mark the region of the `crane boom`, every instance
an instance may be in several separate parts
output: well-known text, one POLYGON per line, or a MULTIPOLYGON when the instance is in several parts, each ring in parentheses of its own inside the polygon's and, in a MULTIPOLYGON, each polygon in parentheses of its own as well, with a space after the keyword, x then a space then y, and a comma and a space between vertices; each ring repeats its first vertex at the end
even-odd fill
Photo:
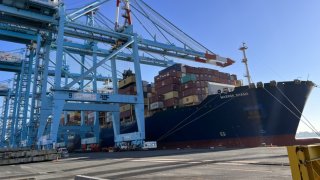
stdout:
POLYGON ((101 5, 111 0, 98 0, 96 1, 95 1, 75 11, 67 15, 67 19, 71 20, 69 21, 74 21, 79 18, 85 15, 90 12, 97 10, 101 5))

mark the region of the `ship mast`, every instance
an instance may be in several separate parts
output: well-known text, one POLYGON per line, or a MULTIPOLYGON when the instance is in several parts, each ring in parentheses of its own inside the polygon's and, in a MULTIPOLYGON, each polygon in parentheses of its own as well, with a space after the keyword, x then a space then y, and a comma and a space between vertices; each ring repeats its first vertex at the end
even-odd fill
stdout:
POLYGON ((244 43, 241 45, 243 46, 238 49, 243 52, 243 56, 242 63, 244 63, 246 68, 246 73, 245 77, 247 77, 248 83, 250 85, 252 81, 251 82, 251 77, 249 71, 248 65, 248 61, 246 55, 246 51, 248 48, 246 45, 246 43, 244 43))

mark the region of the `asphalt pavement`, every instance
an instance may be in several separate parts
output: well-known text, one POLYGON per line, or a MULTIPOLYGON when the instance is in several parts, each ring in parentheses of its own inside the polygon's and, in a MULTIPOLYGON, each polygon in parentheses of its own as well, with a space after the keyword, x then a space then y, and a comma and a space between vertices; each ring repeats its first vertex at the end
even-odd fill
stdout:
POLYGON ((83 175, 107 179, 152 179, 156 180, 165 179, 182 179, 186 180, 191 179, 221 179, 225 180, 230 179, 244 180, 253 179, 292 179, 287 153, 285 147, 261 147, 257 148, 237 149, 226 149, 222 148, 208 149, 188 149, 166 150, 147 151, 117 152, 109 153, 105 152, 93 153, 80 153, 70 154, 69 158, 46 162, 4 166, 0 166, 0 179, 63 179, 74 179, 76 175, 83 175))

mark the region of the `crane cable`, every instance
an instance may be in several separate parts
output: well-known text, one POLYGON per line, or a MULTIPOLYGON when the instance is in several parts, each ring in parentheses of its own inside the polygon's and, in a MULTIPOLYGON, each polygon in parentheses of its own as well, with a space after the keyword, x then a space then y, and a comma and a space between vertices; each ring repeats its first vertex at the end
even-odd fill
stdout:
POLYGON ((301 119, 302 122, 309 128, 317 135, 320 136, 319 132, 318 132, 308 125, 306 122, 297 115, 280 100, 276 97, 269 91, 267 89, 263 88, 264 90, 276 100, 283 106, 292 114, 298 119, 301 119))
POLYGON ((304 114, 303 116, 303 114, 296 106, 288 97, 289 96, 287 96, 282 92, 284 91, 281 91, 277 86, 277 89, 288 101, 299 113, 309 124, 312 128, 311 130, 316 131, 314 132, 318 132, 317 135, 320 136, 319 132, 313 125, 308 119, 304 114))
MULTIPOLYGON (((180 41, 181 40, 183 39, 190 43, 191 43, 199 49, 203 50, 204 51, 210 52, 211 54, 215 54, 212 52, 207 48, 191 37, 184 32, 172 23, 165 18, 160 14, 157 12, 143 1, 144 0, 140 0, 138 1, 142 3, 141 4, 155 16, 157 16, 159 21, 162 21, 162 23, 164 26, 165 27, 170 28, 171 32, 173 32, 177 33, 175 34, 181 37, 179 38, 175 37, 177 36, 172 36, 175 38, 180 41)), ((134 1, 138 4, 139 4, 136 0, 134 1)), ((169 33, 171 33, 170 32, 166 32, 169 33)), ((191 46, 190 48, 192 49, 191 46)), ((187 43, 186 44, 187 46, 187 43)))
POLYGON ((169 25, 171 24, 169 21, 162 17, 158 15, 158 19, 157 17, 153 17, 152 19, 152 15, 157 15, 155 11, 154 10, 150 13, 148 14, 144 8, 136 1, 135 1, 136 3, 139 7, 144 13, 141 13, 141 11, 140 11, 132 5, 133 9, 137 10, 140 13, 152 23, 162 35, 168 42, 169 44, 173 44, 164 34, 160 29, 161 29, 167 33, 172 37, 180 42, 186 46, 188 46, 190 49, 195 50, 195 48, 192 48, 192 46, 190 44, 196 45, 190 40, 189 40, 185 37, 183 37, 183 32, 180 30, 169 25))
MULTIPOLYGON (((169 44, 173 44, 170 41, 165 35, 159 28, 163 29, 163 28, 153 21, 150 17, 141 6, 137 3, 137 4, 140 10, 141 8, 142 12, 132 4, 131 3, 132 9, 134 9, 150 21, 154 26, 160 33, 165 39, 169 44)), ((169 32, 166 33, 170 34, 169 32)))

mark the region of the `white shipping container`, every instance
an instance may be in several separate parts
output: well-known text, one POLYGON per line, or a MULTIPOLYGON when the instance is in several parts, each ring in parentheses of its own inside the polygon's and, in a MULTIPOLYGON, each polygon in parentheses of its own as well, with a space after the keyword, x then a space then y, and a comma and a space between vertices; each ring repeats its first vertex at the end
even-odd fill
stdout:
POLYGON ((93 138, 87 138, 81 139, 81 144, 96 144, 97 142, 97 141, 96 137, 91 137, 93 138))
POLYGON ((155 141, 146 141, 148 142, 144 142, 143 145, 143 149, 156 149, 157 147, 157 142, 155 141))
POLYGON ((150 105, 150 110, 153 110, 163 108, 164 105, 163 102, 156 102, 151 104, 150 105))
POLYGON ((217 94, 218 94, 222 93, 226 91, 226 89, 230 92, 232 92, 234 90, 235 86, 233 85, 224 84, 212 82, 208 82, 208 95, 217 94))

